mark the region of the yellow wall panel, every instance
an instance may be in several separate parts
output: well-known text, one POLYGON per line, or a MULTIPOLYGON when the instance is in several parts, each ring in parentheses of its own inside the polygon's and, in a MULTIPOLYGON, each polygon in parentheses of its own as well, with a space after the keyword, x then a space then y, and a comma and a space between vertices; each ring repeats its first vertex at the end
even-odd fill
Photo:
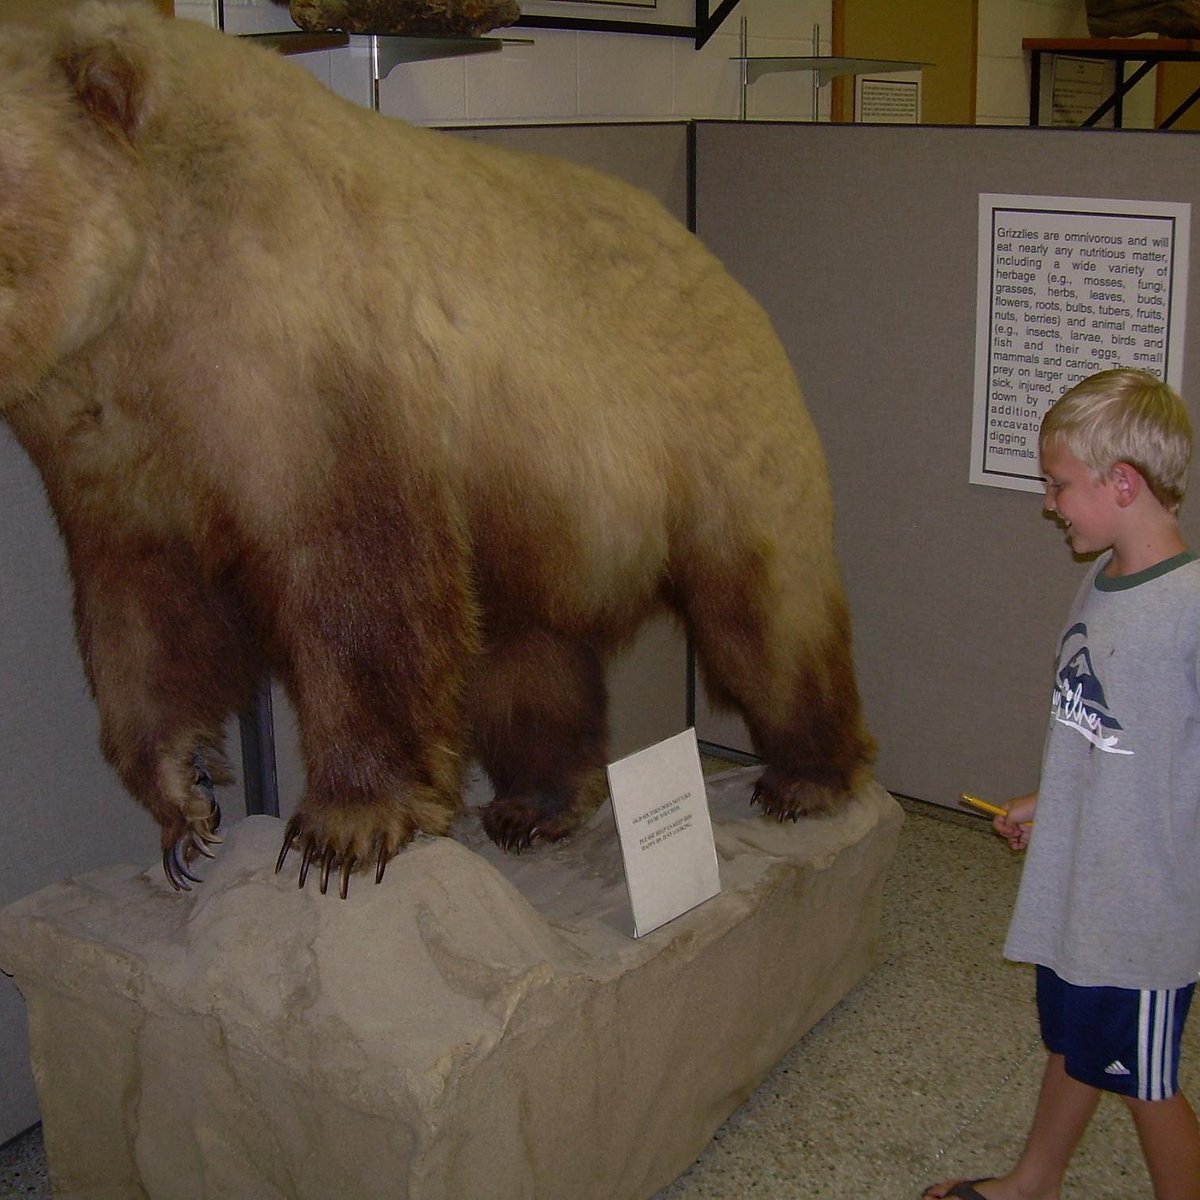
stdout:
MULTIPOLYGON (((922 71, 922 122, 926 124, 974 124, 975 112, 977 38, 977 0, 944 0, 936 5, 924 0, 834 0, 834 53, 853 56, 933 63, 922 71)), ((853 80, 838 81, 834 95, 834 119, 853 120, 853 80)))

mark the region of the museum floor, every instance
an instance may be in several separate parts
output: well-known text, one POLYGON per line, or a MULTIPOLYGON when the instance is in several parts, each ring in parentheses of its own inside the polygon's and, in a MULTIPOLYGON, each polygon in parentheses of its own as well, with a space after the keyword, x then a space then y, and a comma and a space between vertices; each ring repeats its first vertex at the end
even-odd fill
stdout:
MULTIPOLYGON (((984 819, 905 801, 907 818, 885 898, 882 959, 877 969, 803 1039, 720 1130, 696 1164, 653 1200, 778 1200, 864 1197, 870 1200, 915 1200, 926 1181, 960 1174, 978 1176, 1006 1165, 1018 1150, 1036 1093, 1042 1064, 1028 970, 1001 962, 1000 947, 1019 873, 1019 859, 991 834, 984 819)), ((1064 1199, 1133 1200, 1151 1195, 1131 1124, 1118 1100, 1104 1101, 1068 1176, 1064 1199)), ((50 1198, 40 1134, 36 1130, 0 1149, 0 1200, 50 1198)), ((1192 1018, 1182 1081, 1193 1100, 1200 1096, 1200 1024, 1192 1018)))

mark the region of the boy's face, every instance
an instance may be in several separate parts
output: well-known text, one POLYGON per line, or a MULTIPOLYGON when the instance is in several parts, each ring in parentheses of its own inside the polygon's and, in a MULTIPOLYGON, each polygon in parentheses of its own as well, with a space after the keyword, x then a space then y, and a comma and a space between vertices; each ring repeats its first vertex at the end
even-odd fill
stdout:
POLYGON ((1113 545, 1117 536, 1117 519, 1120 513, 1115 485, 1111 479, 1098 479, 1093 470, 1055 441, 1041 447, 1041 467, 1045 480, 1044 508, 1065 524, 1072 549, 1077 554, 1084 555, 1107 549, 1113 545))

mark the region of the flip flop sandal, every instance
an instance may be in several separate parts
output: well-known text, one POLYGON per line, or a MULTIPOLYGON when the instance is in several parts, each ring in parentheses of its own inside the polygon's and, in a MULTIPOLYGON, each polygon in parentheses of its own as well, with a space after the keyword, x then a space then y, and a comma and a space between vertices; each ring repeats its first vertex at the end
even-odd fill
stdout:
POLYGON ((973 1180, 963 1181, 955 1185, 946 1195, 946 1200, 953 1198, 957 1200, 988 1200, 973 1186, 978 1183, 983 1182, 992 1177, 983 1177, 973 1180))

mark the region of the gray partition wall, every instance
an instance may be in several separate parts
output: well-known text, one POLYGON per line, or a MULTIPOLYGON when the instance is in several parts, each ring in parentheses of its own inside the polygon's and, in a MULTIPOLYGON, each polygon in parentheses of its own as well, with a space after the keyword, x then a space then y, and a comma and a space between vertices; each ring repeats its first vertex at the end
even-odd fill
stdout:
POLYGON ((685 122, 622 123, 618 124, 589 124, 468 127, 449 130, 453 135, 512 149, 557 157, 611 174, 651 194, 682 222, 687 222, 689 207, 689 124, 685 122))
MULTIPOLYGON (((797 370, 829 457, 837 507, 838 545, 854 618, 857 664, 868 718, 880 746, 876 773, 885 788, 950 805, 961 788, 1005 798, 1036 785, 1058 629, 1083 571, 1033 494, 968 484, 974 378, 978 196, 984 192, 1200 203, 1200 139, 1190 134, 1056 130, 700 123, 696 131, 697 231, 771 314, 797 370)), ((1199 333, 1188 336, 1183 389, 1197 420, 1199 333)), ((1184 525, 1194 548, 1200 523, 1200 490, 1183 506, 1184 525)), ((1190 313, 1197 314, 1197 237, 1192 237, 1190 313)))

